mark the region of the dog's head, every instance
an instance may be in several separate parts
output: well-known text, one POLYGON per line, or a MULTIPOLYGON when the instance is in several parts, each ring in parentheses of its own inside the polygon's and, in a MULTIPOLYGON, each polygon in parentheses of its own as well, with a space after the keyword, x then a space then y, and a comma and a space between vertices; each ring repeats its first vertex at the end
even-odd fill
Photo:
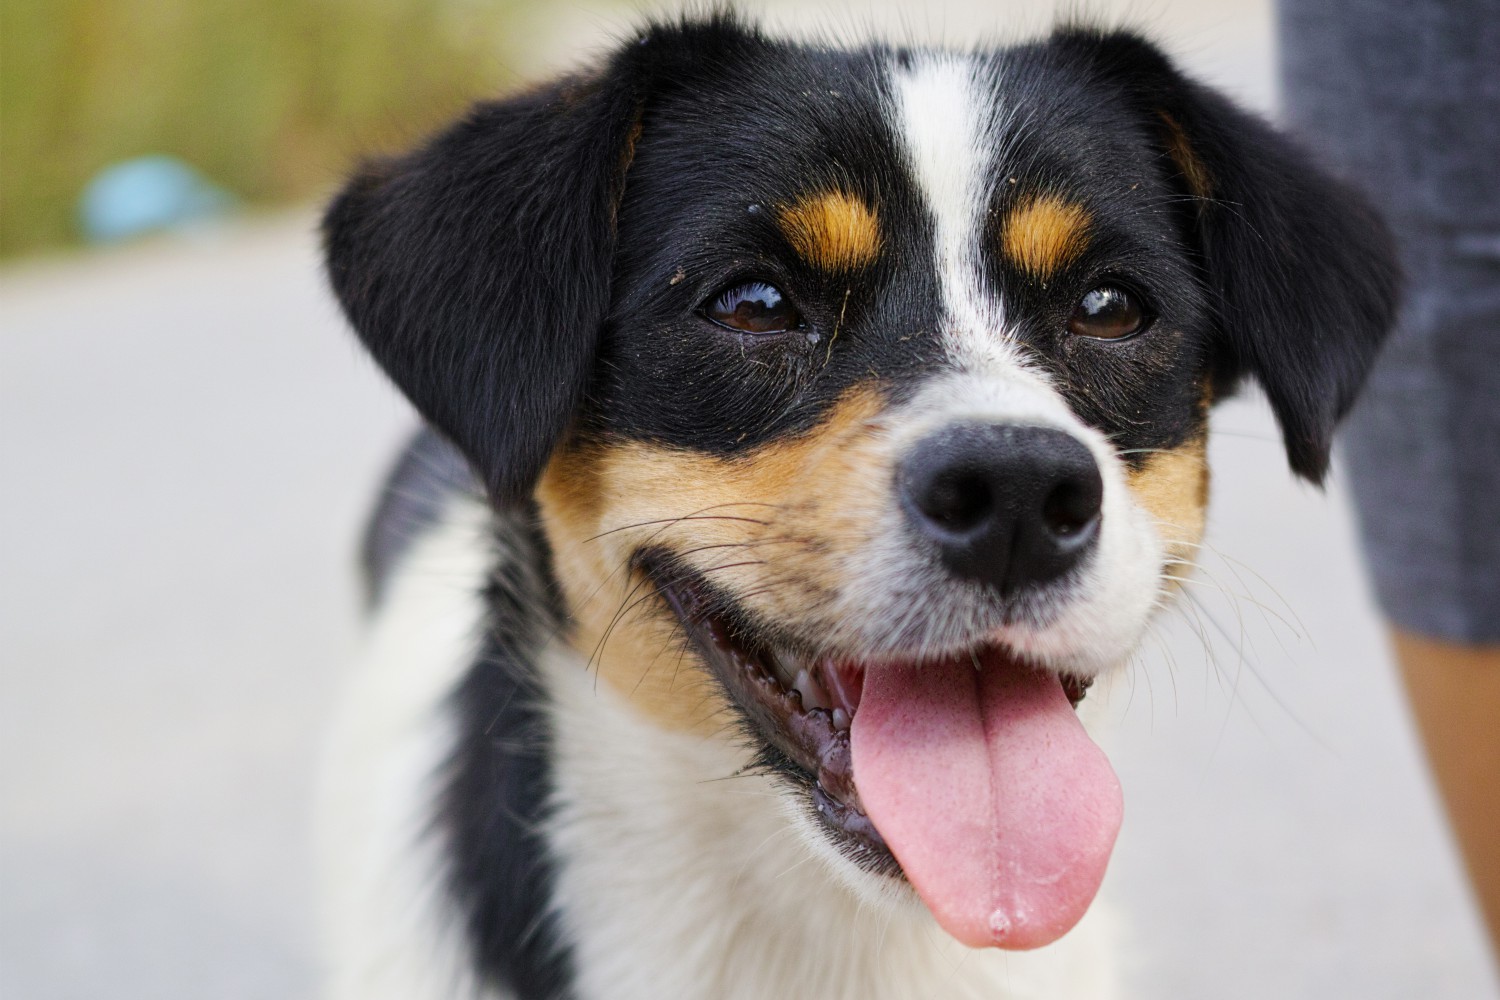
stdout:
POLYGON ((967 943, 1029 948, 1063 934, 1093 898, 1120 820, 1119 785, 1071 713, 1093 677, 1126 659, 1203 530, 1207 408, 1247 377, 1261 384, 1279 420, 1292 469, 1315 482, 1325 474, 1333 426, 1349 405, 1392 317, 1395 273, 1385 233, 1360 201, 1314 169, 1268 127, 1182 75, 1137 36, 1067 29, 1040 43, 977 55, 878 48, 842 51, 772 42, 726 19, 652 29, 619 50, 596 72, 485 105, 411 156, 368 167, 332 205, 325 224, 332 281, 360 337, 427 419, 464 452, 501 508, 535 503, 577 650, 658 726, 697 730, 734 716, 760 764, 780 775, 810 839, 855 881, 905 874, 945 928, 967 943))

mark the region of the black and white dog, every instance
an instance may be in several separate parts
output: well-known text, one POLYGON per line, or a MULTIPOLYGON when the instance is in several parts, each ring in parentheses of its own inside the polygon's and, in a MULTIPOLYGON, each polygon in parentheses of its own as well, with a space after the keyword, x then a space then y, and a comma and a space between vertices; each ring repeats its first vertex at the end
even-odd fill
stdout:
POLYGON ((325 791, 335 997, 344 998, 725 998, 1108 997, 1110 960, 1093 919, 1069 934, 1097 893, 1123 812, 1118 781, 1074 714, 1092 680, 1126 660, 1201 536, 1207 487, 1205 440, 1209 404, 1254 378, 1275 408, 1293 471, 1315 482, 1325 474, 1330 441, 1392 319, 1397 276, 1385 233, 1366 207, 1260 122, 1180 73, 1136 35, 1067 28, 1038 43, 975 52, 789 45, 723 16, 649 28, 592 71, 477 108, 410 156, 369 164, 336 200, 325 219, 329 274, 354 329, 429 424, 396 470, 368 537, 373 642, 334 743, 325 791))

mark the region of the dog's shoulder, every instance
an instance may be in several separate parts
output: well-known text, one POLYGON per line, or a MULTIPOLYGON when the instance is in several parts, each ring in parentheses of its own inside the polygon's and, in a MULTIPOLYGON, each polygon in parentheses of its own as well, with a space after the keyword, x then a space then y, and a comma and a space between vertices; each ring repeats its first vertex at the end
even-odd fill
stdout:
POLYGON ((432 429, 425 426, 412 435, 387 474, 366 527, 360 550, 360 563, 367 602, 372 607, 379 604, 395 571, 422 535, 439 524, 450 501, 457 496, 480 496, 480 487, 467 461, 454 447, 432 429))

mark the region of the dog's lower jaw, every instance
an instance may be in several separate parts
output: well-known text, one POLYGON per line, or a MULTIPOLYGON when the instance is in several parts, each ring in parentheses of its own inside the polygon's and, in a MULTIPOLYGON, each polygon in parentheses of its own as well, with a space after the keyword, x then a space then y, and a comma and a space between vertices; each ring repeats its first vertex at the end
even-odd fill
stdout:
POLYGON ((543 657, 543 674, 551 694, 557 788, 547 834, 557 866, 557 908, 573 950, 580 998, 754 998, 800 996, 879 1000, 921 996, 1098 1000, 1111 996, 1112 964, 1102 915, 1092 914, 1060 943, 1037 952, 1021 954, 967 950, 942 933, 906 883, 863 871, 840 856, 820 823, 809 814, 803 793, 760 774, 739 774, 747 759, 729 740, 663 731, 587 673, 581 656, 555 645, 543 657))

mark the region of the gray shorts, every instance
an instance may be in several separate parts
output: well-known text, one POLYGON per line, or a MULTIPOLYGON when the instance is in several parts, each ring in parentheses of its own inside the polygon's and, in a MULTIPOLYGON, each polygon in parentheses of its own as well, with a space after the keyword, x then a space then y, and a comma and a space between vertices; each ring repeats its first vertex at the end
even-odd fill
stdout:
POLYGON ((1500 643, 1500 4, 1493 0, 1280 0, 1279 31, 1284 112, 1289 126, 1331 166, 1362 185, 1384 211, 1400 243, 1408 283, 1399 329, 1382 355, 1341 437, 1341 457, 1357 506, 1365 551, 1383 610, 1397 626, 1423 635, 1464 643, 1500 643))

